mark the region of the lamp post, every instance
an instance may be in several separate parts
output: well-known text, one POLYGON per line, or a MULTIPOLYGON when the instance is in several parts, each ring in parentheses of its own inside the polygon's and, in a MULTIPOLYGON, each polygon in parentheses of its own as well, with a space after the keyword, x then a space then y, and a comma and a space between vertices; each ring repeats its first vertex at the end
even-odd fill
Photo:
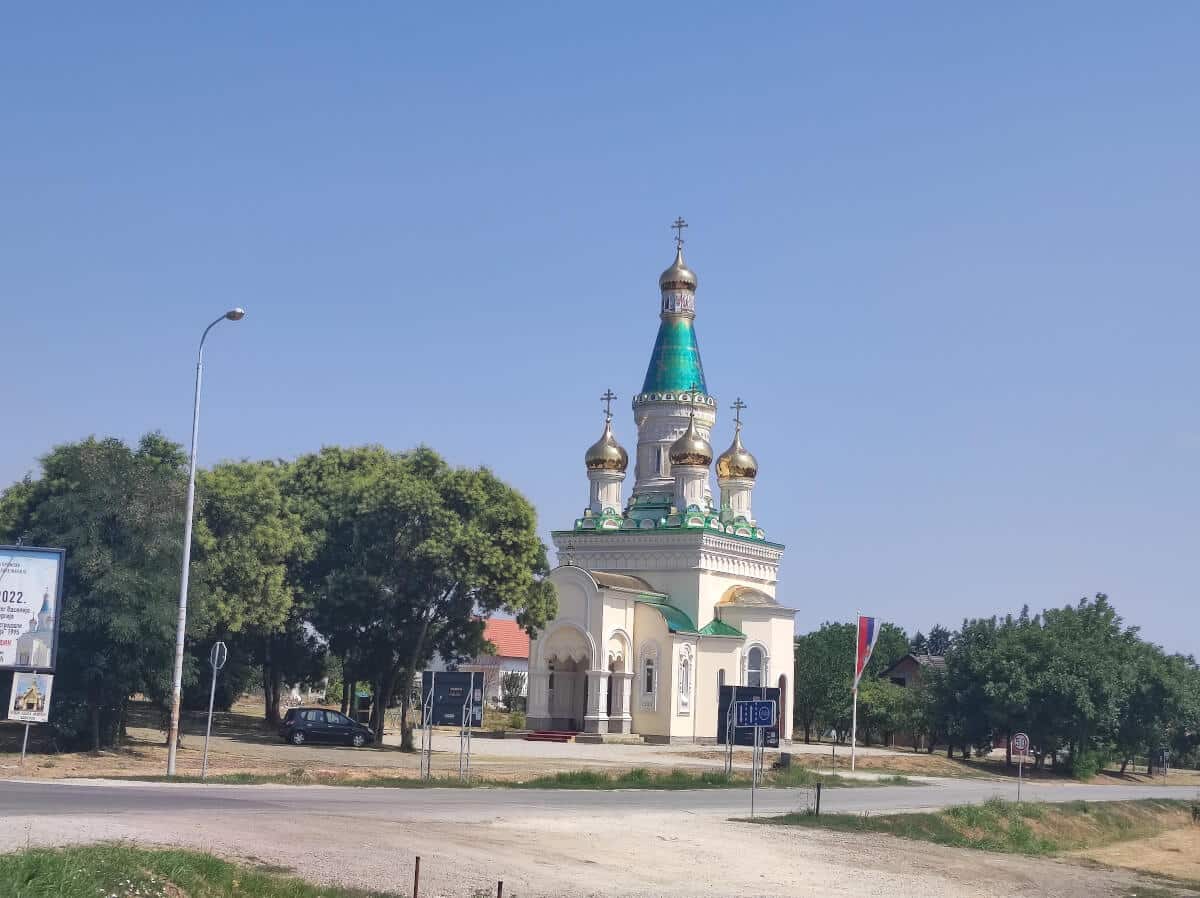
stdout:
POLYGON ((167 776, 175 776, 177 747, 179 733, 182 671, 184 654, 193 512, 197 456, 197 447, 204 343, 211 329, 224 320, 239 321, 245 316, 245 310, 239 307, 230 310, 214 321, 204 330, 199 346, 197 357, 192 433, 184 529, 184 538, 173 676, 172 710, 168 741, 167 776))

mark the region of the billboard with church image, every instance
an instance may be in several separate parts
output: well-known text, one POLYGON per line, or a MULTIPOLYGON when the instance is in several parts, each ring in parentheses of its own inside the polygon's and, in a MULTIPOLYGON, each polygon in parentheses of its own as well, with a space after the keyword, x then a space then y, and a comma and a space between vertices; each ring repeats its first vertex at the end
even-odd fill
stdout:
POLYGON ((53 675, 43 673, 19 672, 14 674, 12 689, 7 710, 8 720, 27 723, 44 723, 48 722, 53 675))
POLYGON ((0 546, 0 670, 23 670, 54 671, 56 662, 65 551, 61 549, 20 546, 0 546))

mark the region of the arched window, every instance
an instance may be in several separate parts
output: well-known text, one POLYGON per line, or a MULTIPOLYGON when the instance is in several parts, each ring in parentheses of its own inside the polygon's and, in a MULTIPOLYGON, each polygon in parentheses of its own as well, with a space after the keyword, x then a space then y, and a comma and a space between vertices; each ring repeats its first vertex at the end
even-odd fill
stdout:
POLYGON ((680 649, 679 666, 678 709, 680 713, 690 713, 690 697, 692 689, 692 649, 690 645, 685 645, 680 649))
POLYGON ((638 653, 639 691, 639 705, 641 709, 651 711, 656 710, 656 698, 658 677, 659 645, 651 639, 642 644, 638 653))
POLYGON ((766 682, 766 654, 761 646, 753 646, 749 651, 747 658, 746 685, 752 687, 763 687, 766 682))

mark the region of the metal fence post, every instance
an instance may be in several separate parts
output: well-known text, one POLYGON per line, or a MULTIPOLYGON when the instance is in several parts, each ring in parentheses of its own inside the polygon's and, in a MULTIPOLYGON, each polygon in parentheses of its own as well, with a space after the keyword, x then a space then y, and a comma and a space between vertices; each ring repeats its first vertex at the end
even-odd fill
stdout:
POLYGON ((421 859, 419 855, 415 859, 413 892, 413 898, 418 898, 419 893, 420 871, 420 865, 421 859))

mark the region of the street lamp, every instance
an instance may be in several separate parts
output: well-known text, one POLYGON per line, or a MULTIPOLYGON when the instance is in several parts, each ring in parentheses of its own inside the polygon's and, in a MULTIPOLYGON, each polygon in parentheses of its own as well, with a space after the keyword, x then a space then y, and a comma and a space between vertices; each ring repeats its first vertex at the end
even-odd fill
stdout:
POLYGON ((245 317, 245 310, 239 307, 230 310, 207 326, 201 338, 197 358, 192 434, 184 530, 183 553, 174 663, 172 706, 168 746, 167 776, 173 776, 176 771, 176 757, 179 732, 182 674, 184 653, 189 575, 197 454, 197 447, 204 343, 210 331, 223 320, 239 321, 245 317))

